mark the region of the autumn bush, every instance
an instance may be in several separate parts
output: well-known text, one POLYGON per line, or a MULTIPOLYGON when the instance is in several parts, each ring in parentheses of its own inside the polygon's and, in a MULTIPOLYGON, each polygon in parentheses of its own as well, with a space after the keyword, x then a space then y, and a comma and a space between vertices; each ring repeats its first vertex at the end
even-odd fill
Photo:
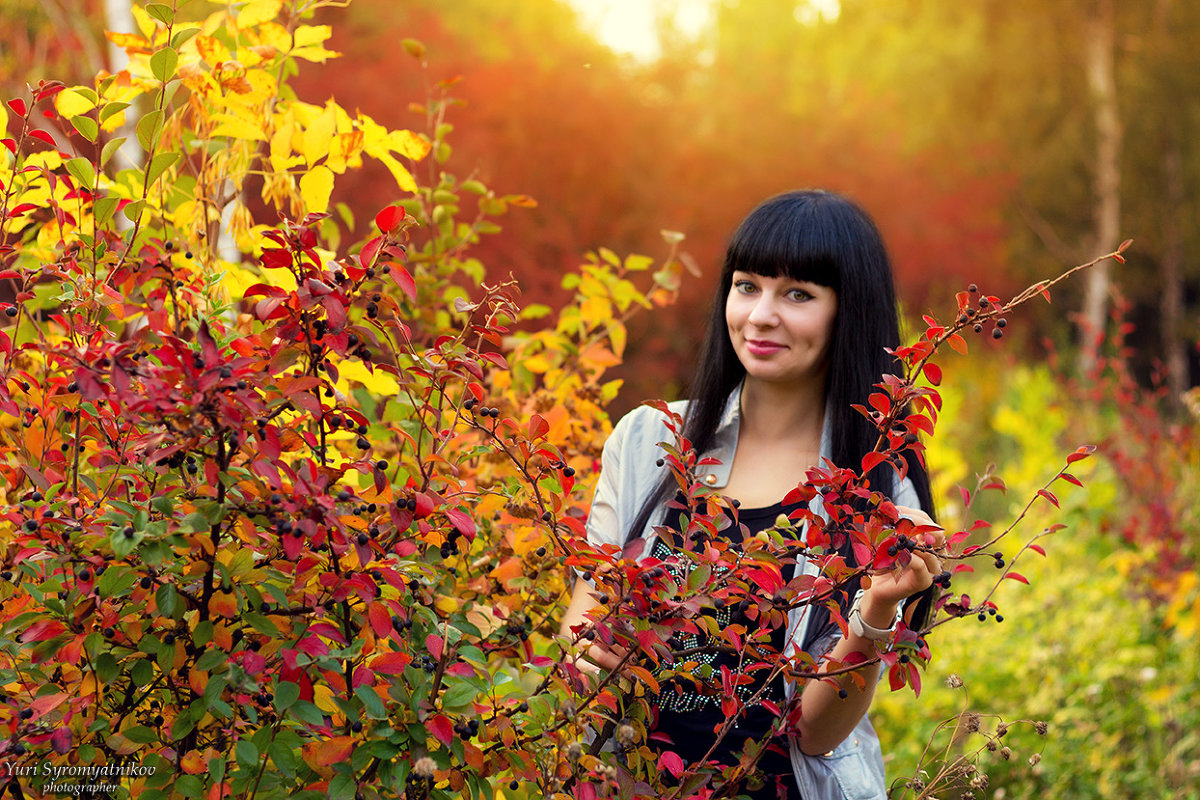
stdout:
MULTIPOLYGON (((1098 456, 1078 470, 1086 485, 1059 493, 1061 511, 1037 513, 1032 528, 1060 520, 1070 526, 1047 540, 1053 559, 1034 561, 1022 570, 1032 585, 1030 591, 1007 591, 999 597, 1006 608, 1004 637, 983 626, 958 625, 938 637, 927 689, 918 701, 901 693, 879 698, 874 715, 893 773, 912 774, 931 738, 935 744, 924 756, 934 767, 984 747, 981 760, 991 795, 1025 799, 1042 796, 1172 798, 1197 798, 1198 726, 1200 611, 1194 557, 1198 427, 1194 410, 1172 415, 1162 392, 1132 383, 1125 365, 1124 337, 1129 331, 1117 308, 1100 364, 1085 380, 1070 377, 1055 359, 1033 367, 997 357, 988 369, 954 371, 941 390, 945 402, 940 435, 931 445, 929 459, 944 486, 972 481, 972 466, 983 452, 1000 456, 996 472, 1006 483, 1007 493, 991 492, 984 510, 1002 516, 1038 487, 1043 462, 1066 443, 1082 436, 1098 443, 1098 456), (995 750, 951 726, 934 735, 940 721, 982 709, 997 716, 983 719, 984 731, 995 731, 996 718, 1044 720, 1049 726, 1044 739, 1027 726, 1015 726, 995 750), (955 674, 965 684, 955 689, 945 684, 955 674), (1008 376, 1002 384, 987 377, 998 372, 1008 376)), ((942 516, 958 518, 963 507, 947 502, 942 516)))
MULTIPOLYGON (((714 797, 755 767, 755 749, 725 775, 659 756, 646 743, 653 694, 687 659, 674 634, 710 625, 701 610, 734 603, 749 621, 815 602, 837 608, 847 580, 903 563, 928 541, 862 475, 910 450, 922 455, 942 405, 936 355, 943 344, 965 353, 971 328, 1000 337, 1010 310, 1050 289, 1049 281, 1007 302, 974 289, 960 292, 953 322, 927 317, 919 338, 896 352, 907 373, 885 380, 861 410, 880 427, 879 447, 859 464, 813 470, 794 498, 822 497, 827 519, 803 508, 741 553, 701 535, 675 555, 687 578, 677 584, 660 564, 585 543, 582 528, 609 422, 603 409, 620 388, 604 374, 623 357, 629 315, 670 301, 683 279, 678 234, 667 233, 663 261, 599 249, 563 280, 574 299, 560 309, 519 305, 515 283, 490 276, 471 249, 511 209, 535 202, 451 173, 450 81, 414 101, 421 131, 389 130, 363 114, 301 101, 286 86, 300 63, 326 61, 329 30, 306 19, 327 2, 252 0, 235 9, 135 5, 136 33, 110 35, 130 56, 128 68, 83 87, 44 81, 7 103, 0 180, 0 277, 12 290, 0 332, 3 496, 0 638, 0 761, 35 792, 50 780, 37 766, 96 767, 133 762, 150 769, 125 781, 121 791, 136 797, 714 797), (398 197, 358 231, 352 215, 328 205, 335 180, 370 158, 384 164, 398 197), (569 582, 584 573, 608 596, 586 624, 566 637, 556 633, 569 582), (626 668, 597 679, 579 670, 580 641, 596 637, 630 646, 626 668), (781 569, 804 546, 822 576, 784 581, 781 569), (848 542, 862 567, 847 566, 835 549, 848 542)), ((981 524, 953 532, 955 572, 996 565, 991 587, 973 599, 944 585, 935 626, 961 618, 998 618, 994 583, 1024 577, 994 553, 1026 511, 994 534, 981 524)), ((664 457, 677 475, 697 532, 711 531, 736 508, 695 480, 689 444, 665 432, 664 457)), ((929 630, 902 626, 891 649, 881 654, 891 688, 919 688, 929 630)), ((818 679, 818 663, 806 653, 787 658, 763 645, 750 666, 798 680, 818 679)), ((712 634, 740 652, 761 637, 748 622, 712 634)), ((1049 486, 1078 478, 1053 467, 1030 501, 1059 503, 1049 486)), ((425 60, 420 42, 404 41, 415 71, 425 60)), ((781 729, 799 712, 795 704, 778 709, 781 729)))

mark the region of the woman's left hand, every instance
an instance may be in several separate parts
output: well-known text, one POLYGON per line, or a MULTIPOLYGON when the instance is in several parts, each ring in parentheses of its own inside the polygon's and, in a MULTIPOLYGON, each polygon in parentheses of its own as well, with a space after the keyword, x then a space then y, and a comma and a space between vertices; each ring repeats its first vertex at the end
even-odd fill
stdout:
POLYGON ((873 605, 893 607, 906 598, 923 591, 931 586, 935 577, 943 571, 941 556, 945 551, 945 533, 923 510, 897 505, 897 510, 902 518, 907 518, 918 526, 935 529, 911 535, 919 545, 910 551, 911 557, 908 564, 904 566, 897 565, 891 569, 871 574, 870 587, 865 590, 864 600, 871 600, 873 605))

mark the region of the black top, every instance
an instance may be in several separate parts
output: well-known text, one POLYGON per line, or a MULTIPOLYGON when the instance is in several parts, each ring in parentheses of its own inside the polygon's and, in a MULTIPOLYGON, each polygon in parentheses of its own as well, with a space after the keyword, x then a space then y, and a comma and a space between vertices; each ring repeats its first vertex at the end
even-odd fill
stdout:
MULTIPOLYGON (((739 672, 739 657, 731 652, 697 654, 688 658, 698 664, 690 673, 706 685, 701 690, 688 678, 664 680, 661 686, 657 720, 651 745, 663 751, 674 751, 687 763, 699 762, 712 746, 717 726, 724 724, 727 718, 721 709, 721 666, 735 673, 739 672), (661 740, 664 735, 672 741, 671 745, 661 740)), ((775 720, 775 714, 758 703, 743 706, 743 713, 721 741, 710 759, 724 766, 737 764, 743 747, 748 741, 761 741, 775 720)), ((740 790, 756 800, 799 799, 785 738, 776 738, 756 765, 767 777, 766 783, 759 791, 740 790)), ((750 536, 773 527, 777 518, 796 508, 779 503, 768 507, 738 510, 739 522, 750 536)), ((750 672, 744 669, 756 660, 746 655, 740 669, 754 679, 752 683, 737 687, 736 692, 744 702, 762 689, 770 670, 761 669, 750 672)), ((765 698, 782 708, 785 696, 783 679, 779 676, 766 691, 765 698)), ((708 637, 685 633, 676 635, 680 642, 677 650, 703 647, 708 637)), ((785 644, 786 622, 773 628, 770 635, 771 646, 781 653, 785 644)), ((670 547, 658 538, 650 554, 666 562, 673 555, 670 547)), ((728 606, 715 612, 717 626, 723 628, 733 621, 735 610, 728 606)), ((730 525, 718 534, 737 545, 742 541, 742 529, 730 525)), ((670 564, 663 565, 678 582, 685 578, 681 569, 670 564)), ((679 531, 679 515, 671 512, 665 525, 679 531)), ((747 626, 758 624, 742 618, 747 626)))

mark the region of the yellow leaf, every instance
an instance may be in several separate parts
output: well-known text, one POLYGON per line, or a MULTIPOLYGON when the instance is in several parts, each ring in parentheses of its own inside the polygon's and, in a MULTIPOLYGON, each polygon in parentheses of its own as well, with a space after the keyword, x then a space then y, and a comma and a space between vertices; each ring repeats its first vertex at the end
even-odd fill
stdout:
POLYGON ((393 157, 385 152, 374 156, 386 166, 391 173, 399 189, 406 192, 415 193, 417 190, 417 186, 410 172, 393 157))
POLYGON ((389 149, 401 155, 414 160, 421 160, 426 156, 431 148, 430 143, 408 130, 392 131, 388 138, 389 149))
POLYGON ((334 691, 327 685, 323 683, 317 683, 314 687, 314 696, 313 703, 322 710, 330 713, 334 713, 338 712, 338 707, 334 699, 334 691))
POLYGON ((270 156, 272 168, 278 171, 286 170, 290 165, 292 153, 291 140, 296 131, 293 117, 290 112, 281 119, 277 118, 275 122, 276 128, 270 140, 270 156))
POLYGON ((329 154, 325 164, 337 174, 343 173, 347 167, 360 167, 362 163, 360 155, 363 148, 364 134, 360 131, 353 131, 346 133, 338 133, 330 143, 329 154))
POLYGON ((331 35, 331 26, 301 26, 296 31, 294 37, 295 47, 289 51, 289 55, 316 63, 323 63, 330 58, 342 55, 335 51, 328 50, 321 46, 331 35))
POLYGON ((281 0, 250 0, 242 6, 237 15, 236 22, 239 29, 243 30, 260 25, 262 23, 273 20, 278 16, 282 4, 281 0))
POLYGON ((550 369, 552 365, 544 355, 539 355, 521 360, 520 365, 531 372, 536 373, 543 373, 550 369))
POLYGON ((610 325, 608 332, 613 352, 618 358, 622 357, 625 349, 627 338, 627 332, 625 326, 618 321, 613 321, 610 325))
POLYGON ((218 114, 213 117, 218 124, 211 132, 211 137, 228 136, 236 139, 249 140, 265 140, 262 124, 229 114, 218 114))
POLYGON ((580 313, 585 324, 591 327, 599 327, 611 320, 611 305, 606 297, 594 296, 588 298, 581 304, 580 313))
POLYGON ((399 390, 399 386, 394 377, 381 369, 376 368, 373 373, 368 371, 361 361, 346 360, 334 363, 339 375, 339 379, 336 385, 337 390, 348 395, 351 391, 349 382, 353 381, 363 386, 375 396, 391 397, 397 394, 399 390))
POLYGON ((61 116, 69 118, 85 114, 95 108, 95 103, 83 96, 74 89, 66 89, 55 95, 54 101, 56 109, 61 116))
POLYGON ((322 213, 327 210, 334 183, 333 172, 321 164, 310 169, 300 178, 299 185, 302 198, 306 212, 322 213))
POLYGON ((212 66, 231 60, 232 56, 227 47, 216 37, 199 34, 193 40, 200 57, 207 63, 212 66))
POLYGON ((335 109, 331 103, 326 106, 322 114, 309 124, 303 134, 302 143, 302 152, 307 163, 310 167, 328 154, 336 125, 335 109))
POLYGON ((155 20, 137 3, 132 3, 130 6, 131 15, 142 35, 148 39, 152 39, 158 27, 159 23, 155 20))

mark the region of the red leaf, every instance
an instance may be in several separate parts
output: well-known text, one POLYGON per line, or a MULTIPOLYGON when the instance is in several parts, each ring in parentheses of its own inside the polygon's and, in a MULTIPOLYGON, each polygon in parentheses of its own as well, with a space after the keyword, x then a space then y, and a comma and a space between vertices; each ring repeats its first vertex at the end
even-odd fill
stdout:
POLYGON ((55 147, 57 146, 53 138, 47 131, 40 129, 31 129, 28 133, 28 135, 55 147))
POLYGON ((935 364, 931 363, 927 363, 923 369, 924 374, 931 384, 935 386, 940 385, 942 378, 942 370, 935 364))
POLYGON ((64 726, 58 728, 51 737, 51 741, 52 747, 56 753, 65 754, 70 751, 72 742, 72 736, 71 731, 68 727, 64 726))
POLYGON ((360 264, 364 269, 373 265, 374 261, 383 242, 383 237, 374 237, 363 246, 358 256, 360 264))
POLYGON ((1063 480, 1076 486, 1082 487, 1082 482, 1071 473, 1062 472, 1059 477, 1063 480))
POLYGON ((678 778, 682 773, 684 769, 684 765, 680 756, 673 752, 668 751, 662 753, 659 757, 658 762, 659 766, 665 768, 671 773, 673 777, 678 778))
POLYGON ((878 411, 885 415, 889 413, 891 409, 891 404, 889 399, 884 393, 876 392, 869 395, 869 404, 878 411))
POLYGON ((45 641, 54 637, 66 630, 65 625, 57 620, 44 620, 46 619, 34 623, 23 633, 17 638, 21 643, 38 642, 45 641))
POLYGON ((435 634, 428 634, 425 641, 426 648, 431 656, 435 659, 440 659, 443 651, 444 643, 441 637, 435 634))
POLYGON ((416 284, 411 274, 402 266, 394 262, 390 262, 388 267, 393 279, 402 289, 412 302, 416 300, 416 284))
POLYGON ((393 629, 390 613, 384 604, 379 602, 373 602, 370 607, 368 614, 370 622, 372 628, 379 637, 384 637, 388 636, 392 633, 393 629))
POLYGON ((282 268, 286 269, 291 267, 293 263, 292 254, 287 250, 276 248, 264 249, 261 259, 263 266, 267 268, 282 268))
POLYGON ((21 203, 10 210, 7 215, 10 218, 26 213, 28 211, 36 209, 38 206, 32 203, 21 203))
POLYGON ((474 520, 467 514, 461 510, 457 509, 447 509, 446 514, 457 531, 469 541, 473 540, 476 534, 476 526, 474 520))
POLYGON ((403 208, 399 206, 393 205, 384 208, 376 215, 375 220, 377 225, 383 233, 387 233, 394 229, 405 217, 405 212, 403 208))
POLYGON ((8 101, 8 106, 13 110, 18 117, 24 117, 27 112, 27 107, 24 101, 18 97, 8 101))
POLYGON ((453 725, 445 715, 437 714, 427 720, 426 725, 427 730, 431 733, 445 746, 449 747, 454 738, 453 725))
POLYGON ((952 348, 957 352, 963 355, 966 355, 968 351, 967 343, 961 335, 956 333, 949 336, 947 340, 952 348))
POLYGON ((1005 578, 1015 580, 1025 584, 1029 584, 1029 581, 1022 574, 1010 571, 1003 576, 1005 578))
POLYGON ((1044 548, 1039 545, 1035 544, 1030 544, 1029 549, 1034 551, 1043 556, 1047 555, 1044 548))
POLYGON ((1073 453, 1067 456, 1067 463, 1070 464, 1088 457, 1095 452, 1096 448, 1094 445, 1086 445, 1080 447, 1073 453))
POLYGON ((861 461, 863 474, 869 472, 881 463, 887 460, 887 455, 877 452, 870 452, 865 455, 861 461))
POLYGON ((376 673, 395 675, 401 674, 411 661, 411 656, 405 653, 395 652, 388 652, 379 656, 372 661, 370 666, 376 673))
POLYGON ((1057 508, 1059 507, 1059 502, 1056 496, 1052 493, 1045 489, 1039 489, 1037 495, 1046 499, 1050 502, 1057 508))

